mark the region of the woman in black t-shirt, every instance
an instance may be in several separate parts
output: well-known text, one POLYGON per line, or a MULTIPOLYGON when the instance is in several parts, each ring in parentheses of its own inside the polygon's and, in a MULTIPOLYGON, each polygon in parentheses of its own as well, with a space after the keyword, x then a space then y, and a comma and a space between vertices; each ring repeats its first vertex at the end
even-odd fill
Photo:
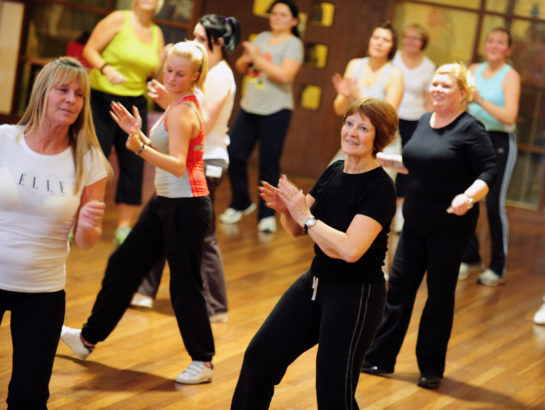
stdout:
POLYGON ((434 389, 438 387, 444 372, 447 347, 453 323, 455 292, 461 255, 478 219, 478 208, 472 205, 485 197, 496 173, 495 155, 490 141, 482 124, 465 111, 472 92, 469 72, 460 64, 446 64, 436 70, 430 89, 434 111, 422 116, 412 137, 403 149, 403 159, 398 155, 379 155, 379 162, 386 166, 395 166, 398 171, 408 170, 407 187, 403 210, 405 221, 397 247, 390 275, 385 314, 375 339, 366 356, 363 372, 375 374, 391 373, 408 327, 417 291, 426 272, 427 299, 420 321, 416 352, 421 375, 417 384, 422 387, 434 389))
POLYGON ((376 99, 363 99, 352 103, 345 112, 340 142, 347 159, 335 162, 326 169, 307 196, 283 175, 276 188, 263 181, 260 192, 267 205, 280 213, 282 226, 293 236, 307 234, 314 240, 316 254, 309 269, 287 290, 248 346, 232 403, 232 409, 259 409, 268 408, 276 384, 280 382, 289 364, 305 351, 318 344, 316 385, 318 408, 357 408, 354 395, 364 354, 372 339, 381 319, 385 298, 385 285, 382 270, 387 244, 387 236, 391 220, 395 211, 395 191, 392 181, 376 161, 376 154, 392 141, 397 127, 397 113, 388 102, 376 99))

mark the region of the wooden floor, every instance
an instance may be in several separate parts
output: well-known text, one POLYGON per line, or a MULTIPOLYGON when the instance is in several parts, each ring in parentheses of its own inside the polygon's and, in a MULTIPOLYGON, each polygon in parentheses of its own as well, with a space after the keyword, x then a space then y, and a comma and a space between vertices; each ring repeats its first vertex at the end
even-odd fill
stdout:
MULTIPOLYGON (((230 306, 228 323, 213 324, 216 348, 214 381, 209 385, 179 386, 173 380, 190 362, 181 340, 169 302, 167 276, 163 281, 153 310, 129 309, 111 336, 97 347, 87 361, 80 360, 61 342, 59 346, 50 387, 49 409, 228 409, 240 367, 245 347, 281 294, 308 266, 312 257, 312 246, 308 238, 292 239, 282 232, 272 235, 258 235, 254 213, 237 225, 217 227, 224 261, 230 306)), ((423 304, 425 288, 420 290, 415 307, 415 314, 397 362, 396 371, 391 377, 361 376, 356 394, 360 407, 377 409, 545 409, 545 327, 533 326, 532 317, 545 293, 545 220, 520 210, 509 209, 511 229, 507 284, 496 289, 476 285, 474 277, 458 284, 455 320, 448 352, 445 377, 437 391, 422 390, 415 385, 419 374, 414 353, 418 320, 423 304)), ((99 287, 107 257, 113 249, 112 241, 115 212, 109 191, 104 236, 92 251, 73 249, 68 262, 66 325, 79 328, 88 316, 99 287)), ((301 357, 289 368, 272 401, 271 409, 316 409, 314 385, 315 348, 301 357)), ((0 327, 0 408, 4 408, 11 368, 11 343, 8 313, 0 327)), ((229 184, 224 181, 218 192, 217 208, 221 211, 227 206, 229 184)), ((481 220, 479 232, 483 243, 487 243, 487 235, 481 220)), ((298 179, 301 186, 307 191, 313 181, 298 179)))

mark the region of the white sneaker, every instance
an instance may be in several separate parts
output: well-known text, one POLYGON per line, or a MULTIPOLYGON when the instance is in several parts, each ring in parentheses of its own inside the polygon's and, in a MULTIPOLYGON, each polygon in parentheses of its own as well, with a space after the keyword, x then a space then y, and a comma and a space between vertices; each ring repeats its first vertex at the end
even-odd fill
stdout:
POLYGON ((74 329, 63 325, 61 332, 61 338, 79 358, 85 360, 89 355, 92 351, 92 349, 84 345, 81 339, 81 329, 74 329))
POLYGON ((219 313, 209 316, 209 319, 210 323, 227 323, 228 321, 228 314, 226 313, 219 313))
POLYGON ((466 263, 462 262, 460 265, 459 269, 459 273, 458 280, 466 280, 471 274, 483 271, 484 267, 485 266, 481 263, 483 262, 470 263, 466 263))
MULTIPOLYGON (((545 303, 543 303, 543 304, 540 308, 535 314, 533 318, 534 323, 540 325, 545 325, 545 303)), ((543 298, 544 302, 545 302, 545 297, 543 298)))
POLYGON ((276 232, 277 228, 276 221, 274 216, 270 216, 261 219, 258 224, 258 229, 260 232, 267 233, 272 233, 276 232))
POLYGON ((153 307, 154 299, 151 297, 137 292, 137 293, 134 294, 130 304, 134 307, 145 308, 150 309, 153 307))
POLYGON ((246 209, 242 210, 237 210, 230 207, 225 210, 219 217, 220 221, 227 224, 231 224, 239 222, 242 217, 248 215, 256 209, 256 203, 251 203, 246 209))
POLYGON ((213 369, 208 367, 201 361, 193 361, 185 370, 176 377, 175 382, 182 384, 197 384, 208 383, 212 381, 213 369))
POLYGON ((504 279, 491 270, 490 269, 486 269, 477 279, 477 283, 487 286, 496 286, 500 284, 504 284, 504 279))

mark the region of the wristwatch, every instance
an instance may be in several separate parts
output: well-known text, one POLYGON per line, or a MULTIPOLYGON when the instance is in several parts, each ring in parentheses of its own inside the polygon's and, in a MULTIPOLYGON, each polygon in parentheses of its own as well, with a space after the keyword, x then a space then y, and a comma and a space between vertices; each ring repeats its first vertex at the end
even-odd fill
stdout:
POLYGON ((312 217, 307 218, 304 224, 303 229, 305 235, 308 234, 308 229, 316 224, 317 220, 314 216, 310 216, 312 217))

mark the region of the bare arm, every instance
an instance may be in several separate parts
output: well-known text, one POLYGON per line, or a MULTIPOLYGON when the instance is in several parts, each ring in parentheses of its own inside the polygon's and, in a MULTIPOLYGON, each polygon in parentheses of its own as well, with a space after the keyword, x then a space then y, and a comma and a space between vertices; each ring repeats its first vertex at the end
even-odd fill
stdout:
POLYGON ((391 104, 397 111, 401 102, 403 96, 404 90, 403 76, 401 70, 393 66, 389 74, 386 86, 386 96, 385 100, 391 104))
POLYGON ((140 135, 142 133, 139 129, 135 129, 128 137, 126 145, 128 149, 136 153, 141 149, 140 156, 151 164, 168 172, 177 177, 181 177, 185 171, 190 139, 197 137, 200 127, 196 115, 191 108, 184 104, 179 104, 171 109, 167 119, 167 126, 169 134, 169 154, 163 154, 152 147, 142 142, 140 135))
POLYGON ((244 42, 243 45, 244 49, 253 65, 256 69, 265 73, 270 78, 278 82, 285 83, 292 83, 302 64, 301 62, 291 58, 283 58, 281 65, 276 64, 264 57, 256 46, 248 42, 244 42))
MULTIPOLYGON (((122 11, 114 11, 107 16, 98 23, 93 30, 90 37, 83 50, 83 56, 93 68, 100 69, 106 63, 100 54, 113 38, 116 35, 121 31, 126 17, 122 11)), ((103 68, 102 72, 112 84, 118 84, 125 81, 124 77, 114 68, 108 65, 103 68)))
MULTIPOLYGON (((236 59, 235 66, 236 70, 241 74, 246 74, 249 68, 250 64, 254 63, 253 62, 251 57, 247 49, 245 47, 243 53, 237 60, 236 59)), ((249 42, 242 42, 243 45, 249 42)))
POLYGON ((383 167, 391 168, 393 170, 400 173, 408 174, 408 169, 404 165, 402 160, 402 156, 398 154, 387 154, 380 152, 376 156, 377 162, 383 167))
POLYGON ((333 105, 335 113, 340 116, 343 115, 350 102, 354 99, 360 98, 361 94, 357 85, 357 80, 352 78, 357 60, 353 58, 347 65, 343 77, 336 73, 333 77, 333 84, 337 92, 337 95, 334 101, 333 105))
POLYGON ((97 242, 102 232, 102 220, 105 208, 104 198, 106 183, 106 178, 104 178, 84 188, 81 197, 80 206, 76 215, 76 221, 74 229, 74 239, 77 246, 83 249, 89 249, 97 242))

